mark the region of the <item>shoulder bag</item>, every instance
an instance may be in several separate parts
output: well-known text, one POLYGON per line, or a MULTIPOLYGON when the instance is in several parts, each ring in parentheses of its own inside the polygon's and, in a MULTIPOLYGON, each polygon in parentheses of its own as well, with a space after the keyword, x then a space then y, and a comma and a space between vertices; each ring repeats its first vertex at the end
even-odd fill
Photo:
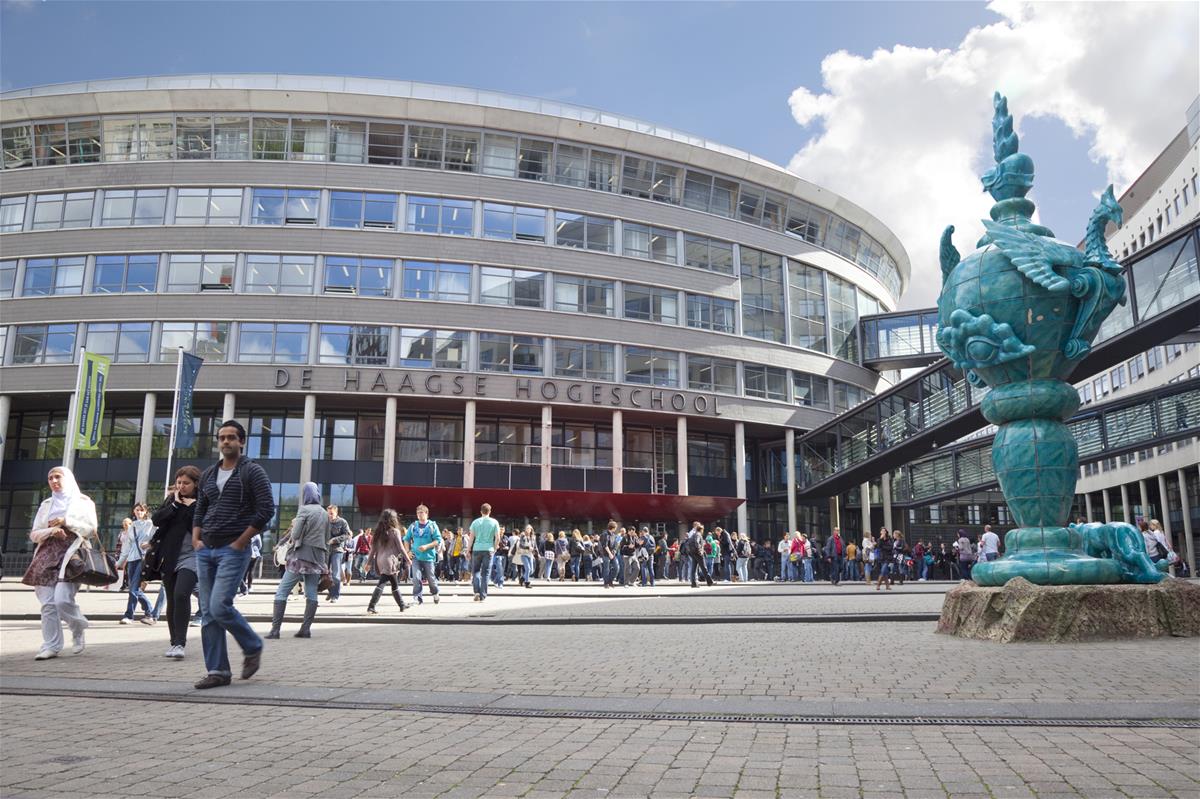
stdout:
POLYGON ((69 558, 65 566, 64 580, 94 586, 107 586, 117 581, 118 577, 114 559, 106 553, 98 538, 95 547, 90 546, 86 540, 82 541, 69 558))

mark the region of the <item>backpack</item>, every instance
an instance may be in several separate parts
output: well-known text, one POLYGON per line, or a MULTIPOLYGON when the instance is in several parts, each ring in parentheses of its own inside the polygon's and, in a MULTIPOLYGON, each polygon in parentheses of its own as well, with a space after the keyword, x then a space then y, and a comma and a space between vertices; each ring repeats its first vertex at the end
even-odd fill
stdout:
POLYGON ((711 542, 705 541, 703 545, 703 553, 706 557, 713 554, 713 548, 711 542))

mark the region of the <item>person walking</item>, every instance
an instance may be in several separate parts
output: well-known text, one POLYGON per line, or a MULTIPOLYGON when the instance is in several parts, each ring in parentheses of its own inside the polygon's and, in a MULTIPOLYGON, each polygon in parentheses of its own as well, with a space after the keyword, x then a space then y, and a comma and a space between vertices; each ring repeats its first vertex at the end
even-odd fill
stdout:
POLYGON ((155 527, 149 516, 148 508, 143 502, 137 502, 133 509, 134 519, 122 533, 121 553, 116 564, 118 568, 125 568, 128 579, 128 600, 124 614, 120 620, 121 625, 133 622, 136 608, 141 604, 143 615, 141 621, 152 626, 157 620, 148 599, 142 589, 143 554, 152 539, 155 527))
POLYGON ((339 600, 343 575, 344 545, 354 536, 346 520, 340 517, 338 505, 330 504, 327 509, 328 516, 330 521, 330 537, 328 542, 330 586, 326 596, 328 603, 334 603, 339 600))
POLYGON ((218 428, 218 449, 222 459, 206 469, 201 477, 193 523, 193 546, 196 551, 198 584, 202 622, 201 635, 207 674, 194 687, 204 689, 228 685, 232 675, 228 658, 226 634, 231 634, 243 651, 242 679, 250 679, 261 667, 263 641, 234 606, 234 597, 250 558, 249 543, 251 538, 266 528, 276 513, 270 479, 262 466, 242 456, 247 432, 237 420, 226 420, 218 428))
POLYGON ((504 526, 500 526, 499 533, 496 538, 495 550, 490 568, 492 585, 497 588, 503 588, 508 564, 512 551, 515 547, 515 537, 506 535, 504 526))
POLYGON ((710 588, 714 583, 711 575, 705 564, 704 542, 705 538, 703 527, 699 521, 694 521, 691 530, 681 546, 681 553, 690 561, 690 579, 692 588, 697 588, 697 572, 702 576, 710 588))
POLYGON ((418 604, 423 604, 423 581, 427 581, 435 605, 440 602, 439 587, 435 571, 437 551, 443 544, 443 538, 437 523, 429 519, 429 509, 422 503, 416 507, 416 521, 411 523, 404 534, 402 541, 406 546, 405 550, 411 564, 411 575, 413 590, 413 596, 418 604))
POLYGON ((496 541, 500 528, 497 522, 491 518, 491 507, 489 503, 483 503, 480 510, 481 516, 474 520, 470 526, 471 570, 474 601, 485 601, 487 596, 487 580, 491 565, 491 559, 496 547, 496 541))
POLYGON ((360 583, 367 579, 366 566, 371 548, 371 531, 363 529, 355 540, 354 549, 354 560, 352 569, 352 573, 359 579, 360 583))
POLYGON ((323 507, 319 488, 314 482, 307 482, 302 489, 301 504, 288 534, 291 544, 287 555, 285 572, 278 585, 274 601, 271 627, 266 639, 278 639, 290 592, 300 581, 304 583, 305 607, 302 623, 294 637, 311 638, 311 626, 318 608, 319 585, 321 578, 328 571, 328 550, 331 526, 328 511, 323 507))
POLYGON ((166 612, 170 643, 164 657, 178 660, 184 658, 191 610, 191 597, 197 583, 196 560, 192 536, 197 489, 201 476, 198 467, 188 465, 176 470, 174 488, 151 518, 157 529, 158 549, 161 560, 159 568, 167 594, 166 612))
POLYGON ((72 634, 74 654, 81 654, 86 650, 85 632, 90 624, 75 601, 79 583, 65 577, 67 563, 73 553, 97 539, 98 521, 94 502, 81 492, 72 472, 64 466, 57 466, 48 471, 47 482, 52 495, 41 503, 34 517, 29 537, 36 546, 31 562, 22 579, 22 583, 33 587, 40 606, 42 643, 34 660, 45 660, 57 657, 64 645, 62 624, 66 623, 72 634))
POLYGON ((752 548, 748 537, 745 533, 737 534, 732 534, 736 539, 736 576, 739 582, 745 583, 750 581, 749 567, 752 554, 752 548))
POLYGON ((601 570, 605 589, 613 588, 616 568, 615 559, 616 538, 618 524, 613 520, 609 520, 605 529, 599 535, 598 543, 594 557, 599 558, 602 566, 601 570))
POLYGON ((641 563, 640 586, 655 587, 655 562, 656 540, 648 526, 641 527, 640 548, 644 556, 641 563))
POLYGON ((990 524, 984 526, 984 530, 981 540, 980 554, 985 561, 995 561, 999 556, 1000 544, 1000 540, 996 533, 993 532, 990 524))
POLYGON ((839 586, 843 569, 843 562, 846 555, 844 543, 840 535, 840 528, 834 527, 831 537, 827 540, 823 550, 829 569, 829 579, 832 585, 839 586))
POLYGON ((960 575, 962 581, 969 581, 971 578, 971 570, 976 558, 975 546, 967 535, 965 530, 961 529, 958 532, 958 537, 954 545, 957 555, 960 575))
POLYGON ((863 535, 861 546, 861 553, 863 564, 863 570, 865 582, 869 584, 872 579, 872 573, 876 560, 875 546, 877 542, 868 529, 863 535))
POLYGON ((555 540, 554 534, 550 532, 544 532, 541 537, 539 551, 541 555, 541 559, 539 564, 541 579, 548 582, 551 578, 553 567, 556 561, 555 540))
POLYGON ((366 566, 377 578, 377 583, 373 591, 366 611, 367 615, 378 615, 376 609, 386 583, 390 588, 391 594, 400 611, 404 612, 406 606, 402 598, 397 577, 405 567, 405 551, 402 539, 402 525, 395 511, 391 509, 385 509, 381 513, 376 526, 371 535, 371 547, 365 562, 366 566))
POLYGON ((881 528, 874 545, 875 561, 878 568, 878 575, 876 581, 876 590, 878 591, 883 581, 887 579, 886 590, 892 590, 893 578, 892 576, 895 568, 893 557, 893 550, 891 537, 886 528, 881 528))

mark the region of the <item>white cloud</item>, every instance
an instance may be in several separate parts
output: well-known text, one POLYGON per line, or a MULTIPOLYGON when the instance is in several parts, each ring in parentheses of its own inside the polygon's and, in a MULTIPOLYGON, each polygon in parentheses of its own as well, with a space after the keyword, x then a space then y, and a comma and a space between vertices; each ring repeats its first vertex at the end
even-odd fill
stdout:
MULTIPOLYGON (((1200 71, 1197 66, 1199 7, 1193 3, 1037 3, 996 0, 989 7, 1003 20, 969 31, 955 49, 937 50, 899 45, 864 58, 841 51, 828 55, 822 63, 823 93, 797 87, 788 100, 794 120, 803 127, 819 121, 823 128, 790 160, 789 169, 856 202, 883 221, 899 236, 913 262, 913 279, 902 304, 907 308, 933 305, 940 285, 936 245, 946 224, 956 225, 955 243, 964 254, 974 247, 991 201, 981 190, 978 176, 991 165, 991 91, 1006 93, 1020 134, 1022 117, 1047 116, 1059 119, 1087 142, 1091 159, 1104 166, 1119 195, 1183 126, 1185 110, 1200 90, 1200 71)), ((1055 164, 1039 163, 1033 199, 1055 164)), ((1078 231, 1058 231, 1072 240, 1078 231)))

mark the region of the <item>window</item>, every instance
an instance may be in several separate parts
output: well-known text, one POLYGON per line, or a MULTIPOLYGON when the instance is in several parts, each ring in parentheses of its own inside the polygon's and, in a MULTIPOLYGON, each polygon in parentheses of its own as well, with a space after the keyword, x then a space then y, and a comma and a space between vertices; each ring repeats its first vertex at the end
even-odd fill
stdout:
POLYGON ((390 332, 391 328, 379 326, 343 325, 330 325, 322 324, 320 328, 318 355, 318 364, 371 365, 388 366, 388 360, 390 332))
POLYGON ((455 302, 467 302, 470 298, 470 287, 471 267, 465 264, 413 261, 405 261, 403 265, 402 286, 402 296, 407 299, 422 299, 455 302))
POLYGON ((683 197, 683 205, 688 208, 707 212, 709 208, 710 199, 712 195, 713 177, 707 174, 691 170, 687 170, 685 178, 683 197))
POLYGON ((583 188, 587 186, 588 170, 587 152, 585 148, 567 145, 559 144, 557 148, 555 164, 555 183, 583 188))
POLYGON ((325 293, 343 293, 374 297, 387 297, 392 295, 392 279, 394 262, 390 259, 361 258, 340 256, 328 256, 325 258, 324 289, 325 293))
POLYGON ((738 205, 738 214, 741 221, 759 225, 761 218, 762 189, 743 185, 740 190, 738 205))
POLYGON ((692 327, 727 333, 735 333, 736 319, 736 303, 730 300, 702 295, 687 294, 687 326, 692 327))
POLYGON ((7 344, 7 338, 8 328, 0 325, 0 365, 4 364, 5 353, 7 344))
POLYGON ((601 280, 563 275, 554 275, 554 310, 614 316, 614 293, 615 285, 613 281, 601 280))
POLYGON ((109 357, 113 362, 144 363, 149 360, 151 322, 128 322, 116 323, 103 322, 87 324, 86 347, 88 351, 109 357))
POLYGON ((73 363, 75 351, 76 324, 56 324, 54 325, 28 325, 15 327, 14 339, 13 364, 56 364, 73 363))
POLYGON ((633 284, 626 284, 624 288, 624 317, 630 319, 640 319, 669 324, 678 324, 678 295, 676 291, 633 284))
POLYGON ((793 402, 798 405, 828 408, 830 400, 829 387, 829 381, 825 377, 796 372, 792 372, 793 402))
POLYGON ((315 428, 314 457, 325 460, 338 461, 354 461, 358 453, 356 430, 357 422, 356 418, 336 418, 323 415, 316 420, 315 428))
POLYGON ((653 160, 626 155, 623 160, 621 194, 648 199, 653 181, 653 160))
POLYGON ((8 260, 6 261, 0 261, 0 298, 10 298, 14 296, 17 264, 17 260, 8 260))
POLYGON ((480 146, 480 134, 476 132, 450 129, 446 131, 445 150, 445 169, 449 171, 476 172, 480 146))
POLYGON ((23 229, 25 215, 26 199, 24 195, 5 197, 0 200, 0 232, 16 232, 23 229))
POLYGON ((480 302, 487 304, 510 305, 540 308, 544 307, 545 287, 545 273, 536 271, 491 267, 480 267, 480 302))
POLYGON ((677 236, 676 231, 632 223, 623 223, 623 254, 632 257, 651 259, 672 264, 677 263, 677 236))
POLYGON ((170 160, 174 155, 175 147, 174 125, 171 117, 150 117, 144 116, 139 118, 107 119, 102 120, 104 161, 170 160))
POLYGON ((219 160, 245 160, 250 158, 251 149, 250 122, 249 117, 228 117, 216 116, 214 120, 214 157, 219 160))
POLYGON ((784 342, 783 287, 783 269, 781 256, 744 247, 741 250, 741 274, 743 329, 745 335, 780 343, 784 342))
POLYGON ((846 411, 867 400, 871 394, 866 389, 834 380, 834 411, 840 413, 846 411))
POLYGON ((316 225, 318 216, 320 191, 310 189, 280 189, 254 188, 251 210, 251 225, 316 225))
POLYGON ((308 348, 309 324, 279 324, 242 322, 239 329, 239 338, 238 361, 249 363, 287 363, 302 364, 308 362, 308 348))
POLYGON ((790 310, 792 318, 792 346, 818 350, 818 352, 826 352, 826 308, 824 308, 824 289, 821 283, 821 269, 788 259, 787 266, 787 289, 790 296, 790 310))
POLYGON ((615 380, 615 345, 609 344, 571 340, 555 340, 553 344, 554 350, 554 375, 558 377, 610 381, 615 380))
POLYGON ((685 261, 686 265, 729 275, 734 274, 733 244, 692 234, 685 234, 685 261))
POLYGON ((209 225, 238 225, 241 219, 242 189, 234 188, 179 188, 177 196, 174 224, 209 225))
POLYGON ((1129 362, 1129 370, 1131 382, 1136 382, 1145 376, 1145 364, 1144 355, 1140 354, 1129 362))
POLYGON ((737 387, 737 375, 736 362, 729 360, 703 356, 687 355, 688 385, 689 389, 729 393, 736 393, 737 387))
POLYGON ((167 288, 167 292, 222 291, 233 291, 236 256, 232 254, 172 254, 169 258, 167 288))
POLYGON ((461 460, 463 456, 463 422, 461 418, 453 419, 418 417, 398 417, 397 424, 396 459, 402 462, 426 463, 431 460, 461 460))
POLYGON ((365 150, 366 123, 343 120, 330 120, 330 160, 339 163, 363 163, 365 150))
POLYGON ((508 334, 480 333, 480 358, 479 367, 480 371, 511 372, 515 374, 543 374, 543 342, 541 338, 528 336, 516 336, 508 334))
POLYGON ((782 401, 787 400, 787 371, 779 368, 750 364, 744 364, 744 392, 746 396, 782 401))
POLYGON ((227 354, 229 323, 225 322, 163 322, 159 356, 161 362, 176 362, 179 347, 207 361, 225 362, 227 354))
POLYGON ((302 255, 246 254, 246 274, 244 290, 251 293, 294 294, 311 294, 316 261, 316 255, 302 255))
POLYGON ((681 201, 683 183, 681 168, 659 162, 655 162, 654 179, 651 189, 651 196, 653 200, 679 205, 681 201))
POLYGON ((3 169, 13 169, 33 166, 33 149, 32 126, 28 124, 5 126, 0 133, 0 144, 3 154, 3 169))
POLYGON ((176 120, 176 158, 181 160, 202 159, 211 159, 213 155, 213 123, 212 118, 207 116, 197 117, 179 116, 176 120))
POLYGON ((614 223, 611 218, 593 217, 561 211, 555 211, 556 245, 605 252, 614 252, 614 223))
POLYGON ((679 360, 677 352, 639 347, 626 346, 624 350, 625 370, 625 382, 665 387, 677 387, 679 383, 679 360))
POLYGON ((473 236, 473 218, 474 202, 467 200, 458 200, 429 197, 409 196, 407 206, 407 231, 412 232, 437 233, 448 235, 473 236))
POLYGON ((487 133, 484 138, 482 168, 482 174, 507 177, 514 177, 516 172, 517 150, 517 141, 515 137, 487 133))
POLYGON ((101 220, 101 226, 154 225, 162 224, 164 220, 166 199, 166 189, 140 189, 136 190, 105 190, 103 197, 101 220))
POLYGON ((734 474, 733 453, 733 441, 725 436, 693 432, 688 435, 687 445, 688 453, 687 461, 689 474, 697 476, 715 478, 729 478, 734 474))
POLYGON ((408 166, 421 168, 440 169, 442 165, 445 134, 445 129, 440 127, 414 125, 409 127, 408 136, 408 166))
POLYGON ((831 354, 842 359, 857 362, 859 357, 858 346, 858 316, 856 290, 852 284, 831 274, 827 276, 829 296, 829 322, 831 354))
POLYGON ((292 118, 290 128, 288 154, 290 160, 309 161, 325 161, 327 156, 328 142, 328 121, 321 119, 312 119, 292 118))
POLYGON ((397 205, 398 195, 332 191, 330 203, 330 226, 335 227, 388 229, 396 228, 397 205))
POLYGON ((403 165, 405 125, 390 124, 370 122, 367 132, 367 163, 372 164, 399 166, 403 165))
POLYGON ((94 191, 61 194, 44 194, 35 196, 34 214, 32 230, 86 227, 91 225, 94 191))
POLYGON ((546 211, 542 209, 491 203, 483 203, 483 234, 485 238, 493 238, 544 243, 546 239, 546 211))
POLYGON ((1127 379, 1125 367, 1123 364, 1111 370, 1110 375, 1112 387, 1114 391, 1124 387, 1127 383, 1127 379))
POLYGON ((569 422, 555 424, 551 431, 551 439, 556 463, 563 462, 576 466, 592 468, 604 468, 612 466, 612 429, 587 423, 577 423, 569 422))
POLYGON ((83 277, 85 257, 76 257, 27 259, 22 293, 22 297, 39 296, 78 295, 83 293, 83 277))
POLYGON ((156 290, 159 259, 157 253, 146 255, 131 255, 97 256, 92 289, 92 293, 152 293, 156 290))
POLYGON ((257 412, 251 415, 247 427, 248 438, 246 450, 247 457, 262 459, 286 459, 299 460, 301 452, 304 425, 303 417, 294 413, 290 417, 284 412, 257 412))
POLYGON ((468 333, 460 331, 408 328, 401 328, 400 366, 408 368, 425 368, 463 370, 468 367, 467 352, 468 333))
POLYGON ((540 181, 551 181, 553 142, 522 137, 520 144, 517 168, 517 177, 521 179, 540 181))
POLYGON ((790 199, 785 224, 785 231, 790 234, 814 244, 822 245, 830 217, 828 213, 807 203, 794 199, 790 199))

